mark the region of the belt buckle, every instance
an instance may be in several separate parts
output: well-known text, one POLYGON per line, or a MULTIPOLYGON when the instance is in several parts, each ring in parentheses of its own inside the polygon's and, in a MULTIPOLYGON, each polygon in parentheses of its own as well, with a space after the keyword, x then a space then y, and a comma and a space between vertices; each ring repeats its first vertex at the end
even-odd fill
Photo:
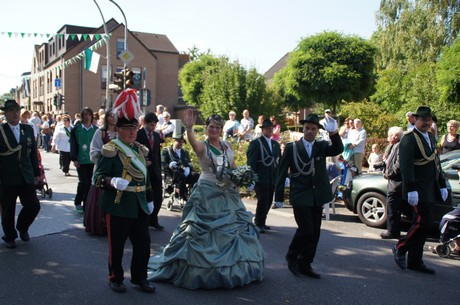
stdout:
POLYGON ((141 186, 135 186, 135 192, 141 192, 141 186))

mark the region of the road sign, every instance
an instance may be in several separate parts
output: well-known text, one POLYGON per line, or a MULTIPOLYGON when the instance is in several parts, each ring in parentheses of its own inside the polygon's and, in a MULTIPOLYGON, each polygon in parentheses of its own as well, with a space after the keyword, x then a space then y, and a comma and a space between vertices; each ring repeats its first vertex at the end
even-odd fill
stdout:
POLYGON ((122 60, 124 64, 128 65, 134 58, 134 55, 128 50, 123 50, 119 55, 120 60, 122 60))
POLYGON ((61 79, 57 78, 56 77, 54 84, 56 88, 61 88, 61 79))

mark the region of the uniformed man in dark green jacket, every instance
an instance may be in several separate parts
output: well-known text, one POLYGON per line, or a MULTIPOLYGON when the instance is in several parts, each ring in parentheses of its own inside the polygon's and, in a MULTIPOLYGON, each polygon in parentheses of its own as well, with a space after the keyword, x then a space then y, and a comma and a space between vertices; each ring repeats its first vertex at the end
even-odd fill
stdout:
POLYGON ((430 108, 426 106, 420 106, 413 115, 415 118, 415 125, 413 129, 405 133, 400 142, 399 150, 400 168, 402 179, 402 197, 412 206, 413 216, 412 225, 405 237, 401 238, 393 249, 394 257, 396 264, 402 269, 409 268, 407 269, 429 274, 435 274, 435 270, 427 267, 422 260, 423 254, 423 248, 430 230, 433 224, 432 207, 435 203, 440 203, 446 200, 448 196, 448 191, 446 187, 446 180, 440 164, 439 155, 435 137, 429 130, 433 122, 433 115, 430 108))
MULTIPOLYGON (((109 248, 109 283, 112 291, 122 293, 127 291, 123 283, 124 273, 122 262, 125 242, 128 237, 133 247, 131 265, 131 283, 139 286, 143 292, 154 293, 155 289, 147 280, 147 267, 150 254, 149 216, 153 210, 153 195, 147 170, 145 157, 148 153, 148 148, 135 141, 138 128, 138 120, 131 111, 125 114, 123 109, 119 114, 116 108, 117 102, 114 107, 114 112, 118 117, 117 126, 118 138, 111 141, 103 146, 100 159, 97 164, 94 176, 96 186, 103 189, 99 205, 106 214, 109 248)), ((125 100, 136 100, 136 104, 126 108, 133 110, 137 103, 135 91, 128 90, 128 94, 124 90, 120 95, 127 95, 125 100)))
POLYGON ((21 240, 27 242, 30 238, 28 232, 29 227, 35 219, 40 209, 40 204, 35 191, 35 184, 39 184, 40 176, 37 148, 32 127, 26 124, 19 124, 20 116, 20 107, 15 100, 7 100, 0 109, 4 111, 7 122, 0 125, 0 185, 3 189, 0 196, 2 223, 4 235, 2 238, 5 242, 7 248, 16 248, 16 244, 15 240, 18 236, 17 229, 21 240), (17 218, 17 223, 15 229, 15 214, 16 202, 18 195, 23 206, 17 218))
POLYGON ((289 270, 295 274, 300 273, 315 278, 321 277, 311 267, 315 254, 320 235, 323 205, 333 200, 333 196, 326 168, 326 157, 339 155, 343 150, 343 145, 337 130, 328 130, 331 144, 327 141, 317 141, 316 137, 320 128, 325 129, 319 122, 318 115, 311 114, 299 122, 303 125, 304 137, 295 142, 288 143, 278 168, 276 182, 276 191, 280 191, 285 185, 285 178, 290 170, 290 193, 289 197, 298 227, 290 245, 286 258, 289 270))

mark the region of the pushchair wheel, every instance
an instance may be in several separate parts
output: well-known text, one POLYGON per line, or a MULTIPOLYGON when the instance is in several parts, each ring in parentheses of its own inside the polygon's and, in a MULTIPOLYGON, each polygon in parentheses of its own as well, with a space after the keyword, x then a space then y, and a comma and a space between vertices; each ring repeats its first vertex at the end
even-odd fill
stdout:
POLYGON ((42 188, 41 191, 41 197, 44 198, 45 198, 46 194, 46 192, 44 188, 42 188))
POLYGON ((173 200, 169 200, 167 204, 167 210, 171 211, 173 207, 173 200))
POLYGON ((50 199, 51 197, 52 199, 53 192, 51 188, 50 187, 47 191, 47 193, 50 199))
POLYGON ((451 250, 449 246, 448 245, 442 244, 443 245, 438 245, 436 248, 436 252, 440 257, 445 258, 451 255, 451 250))

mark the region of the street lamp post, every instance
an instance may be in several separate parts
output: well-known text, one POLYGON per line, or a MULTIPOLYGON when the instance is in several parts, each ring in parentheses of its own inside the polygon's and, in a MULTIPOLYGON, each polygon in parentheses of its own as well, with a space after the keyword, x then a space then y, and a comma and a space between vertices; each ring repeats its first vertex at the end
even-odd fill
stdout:
POLYGON ((105 104, 105 108, 108 109, 111 107, 111 100, 109 104, 110 90, 109 86, 110 78, 110 69, 111 71, 110 62, 110 37, 108 32, 106 23, 102 12, 96 0, 93 0, 97 7, 99 11, 103 21, 103 25, 105 33, 106 47, 107 52, 106 53, 107 60, 106 79, 106 91, 105 104))
MULTIPOLYGON (((115 1, 111 0, 108 0, 111 2, 119 9, 123 16, 125 25, 124 30, 124 50, 128 50, 128 26, 126 17, 123 10, 121 8, 115 1)), ((123 76, 123 89, 127 88, 126 87, 126 74, 124 71, 123 76)), ((126 71, 127 66, 125 62, 122 70, 126 71)))

